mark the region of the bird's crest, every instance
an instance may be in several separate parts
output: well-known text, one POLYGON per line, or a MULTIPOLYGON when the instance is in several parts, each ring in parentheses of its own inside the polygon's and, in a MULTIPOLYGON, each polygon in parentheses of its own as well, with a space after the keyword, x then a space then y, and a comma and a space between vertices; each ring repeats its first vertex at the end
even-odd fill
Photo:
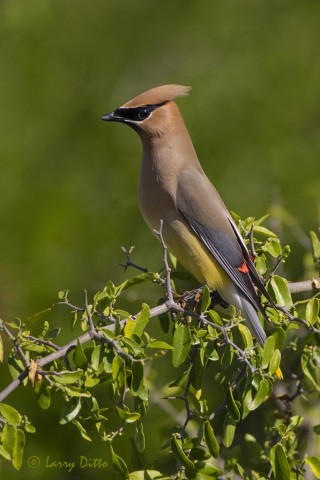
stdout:
POLYGON ((173 100, 178 97, 187 96, 192 88, 188 86, 183 86, 174 84, 170 84, 153 88, 135 97, 123 105, 121 106, 126 108, 137 107, 143 105, 154 105, 173 100))

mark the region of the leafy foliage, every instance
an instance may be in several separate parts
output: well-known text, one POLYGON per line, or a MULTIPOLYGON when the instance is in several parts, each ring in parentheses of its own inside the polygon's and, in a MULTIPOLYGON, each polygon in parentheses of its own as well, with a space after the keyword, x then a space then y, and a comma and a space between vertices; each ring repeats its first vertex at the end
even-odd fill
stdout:
MULTIPOLYGON (((63 400, 60 418, 60 425, 72 424, 84 440, 89 442, 98 436, 105 444, 108 465, 114 478, 135 480, 146 479, 191 479, 232 478, 235 474, 244 479, 271 478, 277 479, 303 478, 307 467, 320 479, 320 458, 315 452, 316 438, 320 433, 319 425, 311 426, 310 416, 306 422, 301 414, 301 402, 319 402, 320 340, 319 295, 296 301, 291 297, 289 281, 274 272, 289 256, 289 246, 282 247, 275 234, 261 225, 262 221, 251 218, 243 220, 235 216, 239 226, 252 249, 258 270, 265 276, 267 288, 279 307, 275 312, 262 298, 270 318, 270 324, 264 324, 269 336, 264 348, 257 346, 242 318, 233 308, 219 308, 206 285, 200 290, 178 294, 178 289, 170 275, 170 269, 155 273, 144 272, 118 285, 109 281, 103 290, 96 293, 90 303, 86 293, 83 307, 72 305, 67 291, 60 292, 56 307, 71 311, 71 329, 80 327, 83 333, 66 345, 55 344, 63 329, 50 327, 48 317, 50 309, 39 314, 24 322, 18 319, 10 323, 1 322, 2 331, 12 342, 12 349, 8 358, 8 367, 13 378, 13 385, 23 384, 33 386, 40 409, 49 410, 52 396, 59 395, 63 400), (144 429, 156 387, 152 374, 155 363, 171 356, 170 382, 166 387, 166 401, 170 406, 171 430, 158 438, 162 443, 159 458, 150 459, 144 429), (122 295, 142 282, 152 282, 164 289, 169 279, 172 285, 175 301, 162 300, 154 309, 144 303, 137 316, 120 308, 122 295), (133 464, 128 464, 117 449, 115 440, 123 434, 132 439, 133 464), (261 429, 255 435, 251 433, 250 420, 256 411, 260 411, 261 429), (153 324, 158 316, 162 332, 155 338, 153 324), (101 385, 107 393, 102 400, 98 393, 101 385), (285 379, 279 386, 277 376, 281 378, 280 363, 285 379), (40 326, 41 333, 35 337, 32 329, 40 326), (306 428, 309 436, 307 449, 304 441, 306 428), (210 389, 214 391, 214 396, 208 394, 210 389)), ((8 404, 0 403, 0 456, 18 470, 22 466, 25 436, 35 430, 26 417, 8 404)), ((312 233, 312 245, 315 264, 319 263, 317 236, 312 233)), ((0 395, 3 401, 11 390, 5 389, 0 395)))

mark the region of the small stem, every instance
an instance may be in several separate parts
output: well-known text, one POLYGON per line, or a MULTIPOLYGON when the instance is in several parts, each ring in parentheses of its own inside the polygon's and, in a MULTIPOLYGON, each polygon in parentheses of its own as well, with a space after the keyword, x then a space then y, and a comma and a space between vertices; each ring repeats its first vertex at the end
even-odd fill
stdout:
POLYGON ((97 332, 93 322, 92 317, 90 310, 90 308, 88 302, 88 297, 86 289, 85 292, 85 312, 87 317, 87 321, 89 329, 89 331, 94 337, 97 332))
POLYGON ((166 289, 167 295, 169 302, 173 302, 173 292, 170 274, 171 276, 171 269, 168 262, 167 249, 167 247, 164 240, 162 232, 163 232, 163 221, 161 218, 160 223, 160 227, 159 231, 155 231, 155 234, 159 237, 162 247, 163 252, 163 256, 162 258, 165 270, 166 276, 165 285, 166 283, 166 289))
POLYGON ((145 273, 148 273, 148 269, 140 266, 132 262, 130 255, 132 252, 134 247, 130 247, 130 249, 128 250, 124 247, 122 245, 121 249, 124 253, 126 257, 126 263, 124 264, 120 264, 120 265, 122 268, 123 266, 125 273, 128 267, 132 267, 141 271, 145 273))

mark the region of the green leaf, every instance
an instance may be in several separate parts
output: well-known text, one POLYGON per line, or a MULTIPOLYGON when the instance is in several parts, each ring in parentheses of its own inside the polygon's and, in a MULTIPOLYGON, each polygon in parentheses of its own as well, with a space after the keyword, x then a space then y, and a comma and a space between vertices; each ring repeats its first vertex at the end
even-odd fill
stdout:
POLYGON ((4 351, 3 348, 3 342, 1 334, 0 335, 0 361, 2 364, 3 360, 4 351))
POLYGON ((219 314, 214 310, 210 310, 207 312, 212 322, 216 324, 216 325, 223 326, 223 323, 221 319, 219 314))
POLYGON ((119 416, 121 420, 125 421, 127 423, 133 423, 139 420, 140 420, 141 416, 138 412, 132 412, 128 410, 121 409, 120 407, 116 406, 116 409, 119 416))
POLYGON ((240 412, 237 404, 235 400, 234 400, 232 388, 231 387, 227 390, 226 394, 226 398, 227 408, 229 413, 236 422, 239 422, 241 417, 240 416, 240 412))
POLYGON ((21 319, 17 318, 14 318, 14 320, 10 322, 5 322, 7 327, 9 327, 13 329, 20 330, 21 326, 21 319))
POLYGON ((312 472, 316 478, 316 479, 320 479, 320 457, 318 456, 310 456, 305 459, 305 463, 308 464, 312 472))
POLYGON ((214 458, 217 458, 219 454, 219 447, 218 443, 214 434, 214 431, 209 421, 205 421, 204 426, 204 439, 210 453, 214 458))
POLYGON ((260 405, 267 397, 269 395, 270 385, 267 379, 263 378, 260 382, 258 390, 255 396, 252 400, 252 401, 248 406, 248 410, 252 411, 259 407, 260 405))
POLYGON ((10 424, 14 426, 18 426, 21 422, 21 416, 19 412, 16 409, 9 405, 2 403, 0 403, 0 413, 10 424))
POLYGON ((218 479, 221 474, 221 470, 217 467, 213 465, 210 463, 202 461, 198 461, 195 465, 195 469, 191 471, 187 471, 187 478, 191 480, 209 480, 218 479))
POLYGON ((82 346, 78 338, 77 340, 77 345, 74 351, 73 355, 73 359, 76 366, 80 368, 85 368, 87 364, 87 359, 82 346))
POLYGON ((169 477, 165 475, 158 471, 152 470, 143 470, 139 471, 131 472, 129 476, 129 480, 171 480, 169 479, 173 477, 169 477))
POLYGON ((29 326, 47 315, 52 311, 52 308, 48 308, 44 310, 37 313, 33 315, 28 317, 25 321, 26 325, 29 326))
POLYGON ((10 355, 8 359, 8 368, 11 375, 13 379, 16 379, 21 373, 24 369, 24 366, 21 360, 22 359, 16 358, 12 355, 10 355))
POLYGON ((196 348, 194 351, 192 365, 191 373, 190 377, 192 386, 197 390, 201 389, 203 377, 206 365, 204 359, 204 349, 202 348, 196 348))
POLYGON ((16 434, 17 428, 9 424, 5 424, 2 431, 1 439, 3 447, 8 454, 9 454, 11 458, 13 455, 14 448, 16 439, 16 434))
POLYGON ((290 292, 288 288, 288 284, 287 280, 279 276, 275 275, 273 275, 271 279, 270 283, 275 295, 276 299, 276 303, 280 306, 282 306, 291 307, 293 304, 290 292))
POLYGON ((155 274, 151 272, 149 273, 144 273, 137 275, 126 281, 124 286, 123 289, 124 290, 138 284, 143 283, 150 281, 153 281, 155 277, 155 274))
POLYGON ((142 335, 145 328, 149 321, 150 315, 150 309, 148 305, 143 303, 142 308, 142 309, 135 320, 131 318, 129 318, 126 325, 124 329, 124 333, 126 337, 131 337, 136 334, 139 338, 142 335))
POLYGON ((123 388, 125 386, 126 382, 126 374, 124 366, 124 362, 121 357, 117 356, 115 356, 112 362, 112 372, 113 378, 115 382, 119 388, 123 388))
POLYGON ((85 389, 76 387, 72 385, 65 385, 64 389, 67 395, 71 397, 84 397, 88 398, 91 396, 90 392, 85 389))
POLYGON ((118 317, 121 321, 122 320, 126 319, 130 317, 130 313, 124 310, 120 309, 116 309, 115 311, 114 309, 114 315, 118 317))
POLYGON ((139 421, 138 420, 135 424, 135 428, 134 441, 137 448, 140 453, 144 452, 145 448, 145 437, 142 423, 139 421))
POLYGON ((106 455, 107 461, 109 466, 112 466, 113 470, 120 476, 121 480, 124 480, 129 478, 129 474, 127 466, 123 459, 114 453, 111 442, 109 439, 106 442, 106 455))
POLYGON ((11 457, 10 455, 1 444, 0 447, 0 456, 4 458, 6 460, 11 461, 11 457))
POLYGON ((172 350, 173 348, 173 346, 163 341, 155 340, 153 341, 152 341, 148 344, 148 348, 159 349, 168 350, 172 350))
POLYGON ((190 330, 188 326, 182 323, 181 323, 176 326, 175 331, 173 336, 173 340, 172 363, 175 368, 178 368, 186 359, 188 355, 190 349, 191 343, 191 335, 190 330))
POLYGON ((64 301, 65 301, 67 300, 67 296, 69 292, 68 290, 62 290, 64 291, 60 291, 59 290, 58 295, 59 300, 64 301))
POLYGON ((271 448, 270 453, 270 460, 272 468, 273 473, 275 480, 290 480, 290 469, 285 452, 281 444, 276 444, 271 448))
POLYGON ((30 423, 26 423, 24 427, 26 432, 29 433, 34 433, 36 432, 36 428, 30 423))
POLYGON ((269 373, 272 374, 276 373, 278 369, 280 366, 281 358, 281 354, 279 350, 277 349, 276 349, 273 354, 269 364, 269 373))
POLYGON ((181 445, 181 442, 177 439, 176 435, 174 435, 171 440, 171 450, 178 462, 186 468, 192 470, 195 468, 194 462, 188 458, 183 449, 181 445))
POLYGON ((254 436, 248 433, 245 434, 245 439, 246 445, 252 454, 253 458, 260 458, 262 448, 254 436))
POLYGON ((312 247, 312 251, 313 257, 315 260, 319 260, 320 258, 320 241, 317 236, 315 232, 311 231, 310 232, 311 241, 312 247))
POLYGON ((290 423, 288 427, 287 426, 287 431, 295 430, 301 425, 303 421, 303 417, 302 417, 299 415, 295 415, 290 418, 290 423))
POLYGON ((306 313, 306 320, 310 322, 313 325, 319 321, 319 312, 320 302, 319 298, 314 297, 307 302, 306 313))
POLYGON ((95 378, 88 376, 86 376, 84 384, 85 388, 92 388, 98 384, 99 382, 100 384, 100 380, 99 378, 95 378))
POLYGON ((71 372, 67 370, 62 370, 59 375, 53 375, 52 377, 55 382, 65 385, 76 383, 83 375, 83 370, 80 369, 73 372, 71 372))
POLYGON ((143 363, 141 362, 134 362, 132 366, 132 374, 131 393, 135 396, 139 396, 140 393, 144 386, 144 370, 143 363))
POLYGON ((77 397, 79 398, 73 398, 68 402, 67 402, 63 405, 62 410, 60 416, 60 422, 59 422, 61 425, 66 424, 74 420, 75 418, 79 413, 82 407, 82 405, 81 398, 77 397))
POLYGON ((252 348, 253 346, 253 339, 250 331, 243 323, 239 323, 238 326, 243 342, 244 346, 244 348, 252 348))
POLYGON ((301 357, 301 365, 303 372, 308 379, 312 384, 315 389, 319 392, 320 391, 319 380, 318 372, 314 365, 313 361, 312 360, 307 353, 303 353, 301 357))
POLYGON ((272 257, 277 258, 282 254, 282 250, 281 245, 279 239, 275 238, 268 238, 268 239, 264 245, 262 246, 262 250, 268 252, 272 257))
POLYGON ((92 440, 89 435, 85 429, 78 420, 73 420, 72 423, 76 426, 80 433, 83 439, 84 439, 91 442, 92 440))
POLYGON ((129 337, 122 337, 121 340, 132 354, 135 355, 139 355, 143 353, 144 353, 144 349, 136 342, 131 338, 129 337))
POLYGON ((269 237, 276 238, 276 234, 270 230, 264 227, 256 225, 254 225, 254 232, 257 233, 261 233, 261 234, 269 237))
POLYGON ((50 338, 55 338, 60 334, 61 330, 61 328, 59 327, 55 328, 53 328, 48 332, 47 337, 50 338))
POLYGON ((18 428, 16 432, 16 437, 15 442, 12 459, 12 463, 13 467, 17 470, 21 470, 20 469, 22 465, 23 457, 25 442, 25 434, 23 430, 18 428))
POLYGON ((38 345, 31 342, 21 342, 21 344, 20 344, 23 349, 31 352, 42 353, 46 351, 46 347, 43 345, 38 345))
POLYGON ((221 358, 221 365, 224 370, 228 370, 231 366, 233 360, 234 354, 234 352, 231 346, 227 345, 224 348, 221 358))
POLYGON ((101 362, 103 357, 102 347, 99 343, 99 345, 96 345, 92 351, 91 356, 91 368, 96 372, 98 372, 99 368, 101 362))
POLYGON ((211 300, 210 291, 207 285, 204 285, 202 289, 202 294, 201 311, 202 313, 206 311, 209 307, 211 303, 211 300))
POLYGON ((223 429, 223 444, 227 449, 231 446, 233 442, 236 429, 236 426, 237 422, 228 414, 227 413, 224 420, 223 429))
POLYGON ((38 403, 40 407, 44 410, 49 408, 51 403, 51 391, 49 387, 48 389, 48 386, 42 383, 41 382, 40 392, 38 395, 38 403))
POLYGON ((267 268, 265 256, 263 255, 264 256, 260 256, 256 257, 254 262, 256 270, 257 270, 260 276, 263 276, 266 272, 267 268))
POLYGON ((268 337, 265 343, 263 350, 262 360, 261 367, 262 369, 266 369, 268 366, 273 355, 275 348, 275 340, 274 336, 269 336, 271 337, 268 337))
POLYGON ((275 341, 275 349, 277 349, 281 352, 283 348, 285 341, 285 333, 283 329, 279 327, 278 327, 272 335, 274 337, 275 341))

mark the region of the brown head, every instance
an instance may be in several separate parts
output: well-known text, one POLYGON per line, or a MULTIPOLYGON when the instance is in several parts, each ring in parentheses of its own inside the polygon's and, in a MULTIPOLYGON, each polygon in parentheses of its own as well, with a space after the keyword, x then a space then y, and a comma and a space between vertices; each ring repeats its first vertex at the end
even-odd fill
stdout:
POLYGON ((128 124, 142 136, 146 135, 150 137, 159 136, 168 132, 173 128, 175 121, 181 116, 178 108, 173 100, 176 98, 187 95, 191 88, 179 85, 172 84, 156 87, 137 96, 112 112, 102 116, 102 120, 120 122, 128 124))

